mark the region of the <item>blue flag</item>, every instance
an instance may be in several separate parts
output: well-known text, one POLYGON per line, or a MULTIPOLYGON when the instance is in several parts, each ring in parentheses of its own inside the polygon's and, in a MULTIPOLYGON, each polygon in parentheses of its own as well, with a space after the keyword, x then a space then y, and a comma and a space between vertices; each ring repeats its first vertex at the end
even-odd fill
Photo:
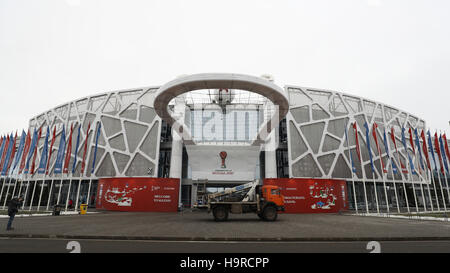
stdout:
POLYGON ((384 129, 383 134, 383 139, 386 152, 387 155, 389 159, 391 159, 393 172, 395 174, 399 173, 398 172, 398 169, 393 160, 390 156, 387 140, 386 133, 384 129))
POLYGON ((445 149, 442 138, 442 135, 440 135, 439 138, 439 142, 442 156, 445 169, 446 169, 447 173, 449 172, 449 168, 447 162, 445 151, 445 149))
MULTIPOLYGON (((352 158, 350 146, 349 148, 348 146, 349 150, 350 159, 352 166, 352 172, 355 173, 356 173, 356 169, 352 158)), ((347 127, 345 129, 345 133, 347 144, 348 142, 348 140, 347 127)))
POLYGON ((72 173, 75 173, 75 171, 77 160, 79 146, 81 129, 81 124, 78 128, 78 133, 76 145, 75 152, 74 150, 75 157, 73 162, 72 173))
POLYGON ((13 147, 13 145, 15 145, 14 141, 14 137, 11 133, 10 140, 7 151, 4 163, 3 164, 2 173, 0 174, 5 175, 6 175, 10 159, 13 147))
POLYGON ((97 130, 96 138, 96 142, 95 146, 93 162, 92 167, 91 174, 94 173, 96 161, 97 151, 98 145, 98 141, 101 130, 101 124, 100 122, 97 130))
MULTIPOLYGON (((0 159, 2 156, 6 145, 6 141, 7 137, 2 137, 2 141, 3 139, 0 149, 0 159)), ((0 167, 1 169, 1 165, 0 167)))
POLYGON ((404 135, 405 129, 406 128, 402 127, 402 133, 401 131, 402 138, 402 142, 404 146, 405 150, 405 152, 406 152, 410 163, 410 167, 412 171, 412 174, 416 174, 417 176, 417 171, 416 173, 415 168, 409 153, 408 150, 406 142, 405 133, 404 135))
POLYGON ((39 174, 45 174, 46 170, 47 163, 48 159, 48 139, 50 134, 49 127, 47 127, 47 132, 46 137, 44 143, 43 150, 42 152, 39 166, 38 171, 39 174))
POLYGON ((420 165, 423 170, 425 170, 425 167, 423 163, 423 159, 421 150, 419 137, 418 132, 416 127, 414 130, 416 138, 415 137, 415 141, 417 148, 417 149, 419 153, 420 161, 420 165))
POLYGON ((427 132, 428 138, 429 152, 431 153, 433 161, 435 167, 435 171, 437 171, 437 166, 435 156, 434 154, 434 150, 431 138, 430 131, 428 130, 427 132))
POLYGON ((55 163, 54 172, 55 174, 59 174, 62 173, 63 164, 65 149, 66 145, 66 141, 65 126, 63 126, 63 129, 61 135, 58 151, 57 156, 55 163))
POLYGON ((14 161, 12 170, 13 172, 16 168, 22 156, 22 155, 24 148, 26 138, 26 134, 23 130, 22 132, 22 136, 21 137, 19 146, 16 154, 15 161, 14 161))
POLYGON ((26 164, 24 172, 26 174, 30 173, 29 172, 29 168, 30 168, 29 164, 33 155, 34 151, 36 147, 37 141, 37 131, 35 127, 32 140, 29 151, 27 158, 26 164))
POLYGON ((370 159, 371 166, 373 174, 374 172, 375 174, 375 168, 374 168, 372 155, 370 143, 369 128, 367 122, 366 123, 365 121, 364 126, 366 130, 366 134, 367 146, 370 159))

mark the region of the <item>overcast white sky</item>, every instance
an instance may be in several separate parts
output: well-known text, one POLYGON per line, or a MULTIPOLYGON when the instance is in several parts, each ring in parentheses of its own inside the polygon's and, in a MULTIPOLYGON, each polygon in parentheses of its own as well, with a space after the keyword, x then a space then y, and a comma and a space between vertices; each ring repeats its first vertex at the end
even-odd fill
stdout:
POLYGON ((213 72, 230 72, 254 75, 271 74, 279 86, 288 84, 337 90, 365 97, 391 105, 426 119, 429 127, 449 131, 450 110, 450 1, 444 0, 317 0, 311 1, 289 0, 222 0, 147 1, 141 0, 0 0, 0 134, 27 128, 30 118, 60 104, 85 96, 107 91, 163 84, 182 74, 213 72))

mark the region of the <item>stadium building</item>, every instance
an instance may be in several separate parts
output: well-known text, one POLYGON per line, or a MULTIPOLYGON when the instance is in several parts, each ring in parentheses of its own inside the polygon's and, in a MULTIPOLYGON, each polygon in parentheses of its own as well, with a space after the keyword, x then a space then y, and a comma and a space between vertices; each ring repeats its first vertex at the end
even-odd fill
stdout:
MULTIPOLYGON (((83 98, 63 104, 31 118, 28 129, 30 141, 28 152, 24 140, 21 149, 20 136, 15 141, 15 157, 2 175, 0 206, 4 206, 12 196, 25 195, 24 210, 48 210, 58 203, 69 209, 78 209, 81 202, 100 209, 131 211, 175 211, 181 207, 191 207, 198 202, 204 194, 256 180, 262 183, 279 185, 286 199, 287 212, 336 212, 342 210, 353 210, 359 213, 373 212, 442 211, 450 207, 448 180, 448 144, 446 138, 437 139, 427 134, 426 122, 419 117, 383 103, 336 91, 288 85, 283 88, 276 85, 270 76, 257 77, 235 74, 200 74, 182 76, 164 85, 108 92, 83 98), (33 133, 40 130, 41 134, 33 151, 33 133)), ((7 164, 8 149, 5 139, 2 143, 2 165, 7 164)))

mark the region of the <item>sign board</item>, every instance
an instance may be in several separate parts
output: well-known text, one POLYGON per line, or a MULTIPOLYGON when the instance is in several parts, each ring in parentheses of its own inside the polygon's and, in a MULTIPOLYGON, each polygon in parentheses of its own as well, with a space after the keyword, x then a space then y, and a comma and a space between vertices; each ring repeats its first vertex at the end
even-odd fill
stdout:
POLYGON ((189 162, 192 172, 192 180, 201 180, 206 179, 210 181, 253 181, 255 177, 256 168, 260 152, 260 146, 255 146, 239 145, 235 146, 223 145, 186 145, 187 152, 189 157, 189 162))
POLYGON ((340 211, 348 210, 348 198, 346 181, 341 180, 319 179, 285 178, 287 179, 264 179, 264 185, 275 185, 281 188, 281 192, 285 199, 285 205, 286 213, 336 213, 340 211))
POLYGON ((105 178, 98 181, 96 208, 117 211, 130 211, 153 212, 176 212, 178 208, 180 179, 162 178, 105 178))

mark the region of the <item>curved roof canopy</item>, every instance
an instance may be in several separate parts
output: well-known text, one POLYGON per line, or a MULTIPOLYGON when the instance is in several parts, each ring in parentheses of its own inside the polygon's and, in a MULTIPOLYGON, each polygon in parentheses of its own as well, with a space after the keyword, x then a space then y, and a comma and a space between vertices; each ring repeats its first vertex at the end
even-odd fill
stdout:
POLYGON ((250 91, 261 95, 269 99, 279 110, 274 112, 270 120, 261 129, 254 144, 256 144, 260 141, 266 139, 262 135, 267 135, 277 126, 279 121, 285 117, 289 110, 289 102, 284 90, 266 79, 247 75, 238 74, 216 73, 209 73, 207 74, 198 74, 181 77, 170 82, 161 87, 157 92, 154 103, 154 107, 157 114, 164 120, 174 128, 179 128, 177 131, 182 135, 185 141, 191 140, 189 133, 183 122, 178 120, 171 115, 169 111, 168 106, 171 100, 185 93, 196 90, 209 89, 234 89, 250 91))

